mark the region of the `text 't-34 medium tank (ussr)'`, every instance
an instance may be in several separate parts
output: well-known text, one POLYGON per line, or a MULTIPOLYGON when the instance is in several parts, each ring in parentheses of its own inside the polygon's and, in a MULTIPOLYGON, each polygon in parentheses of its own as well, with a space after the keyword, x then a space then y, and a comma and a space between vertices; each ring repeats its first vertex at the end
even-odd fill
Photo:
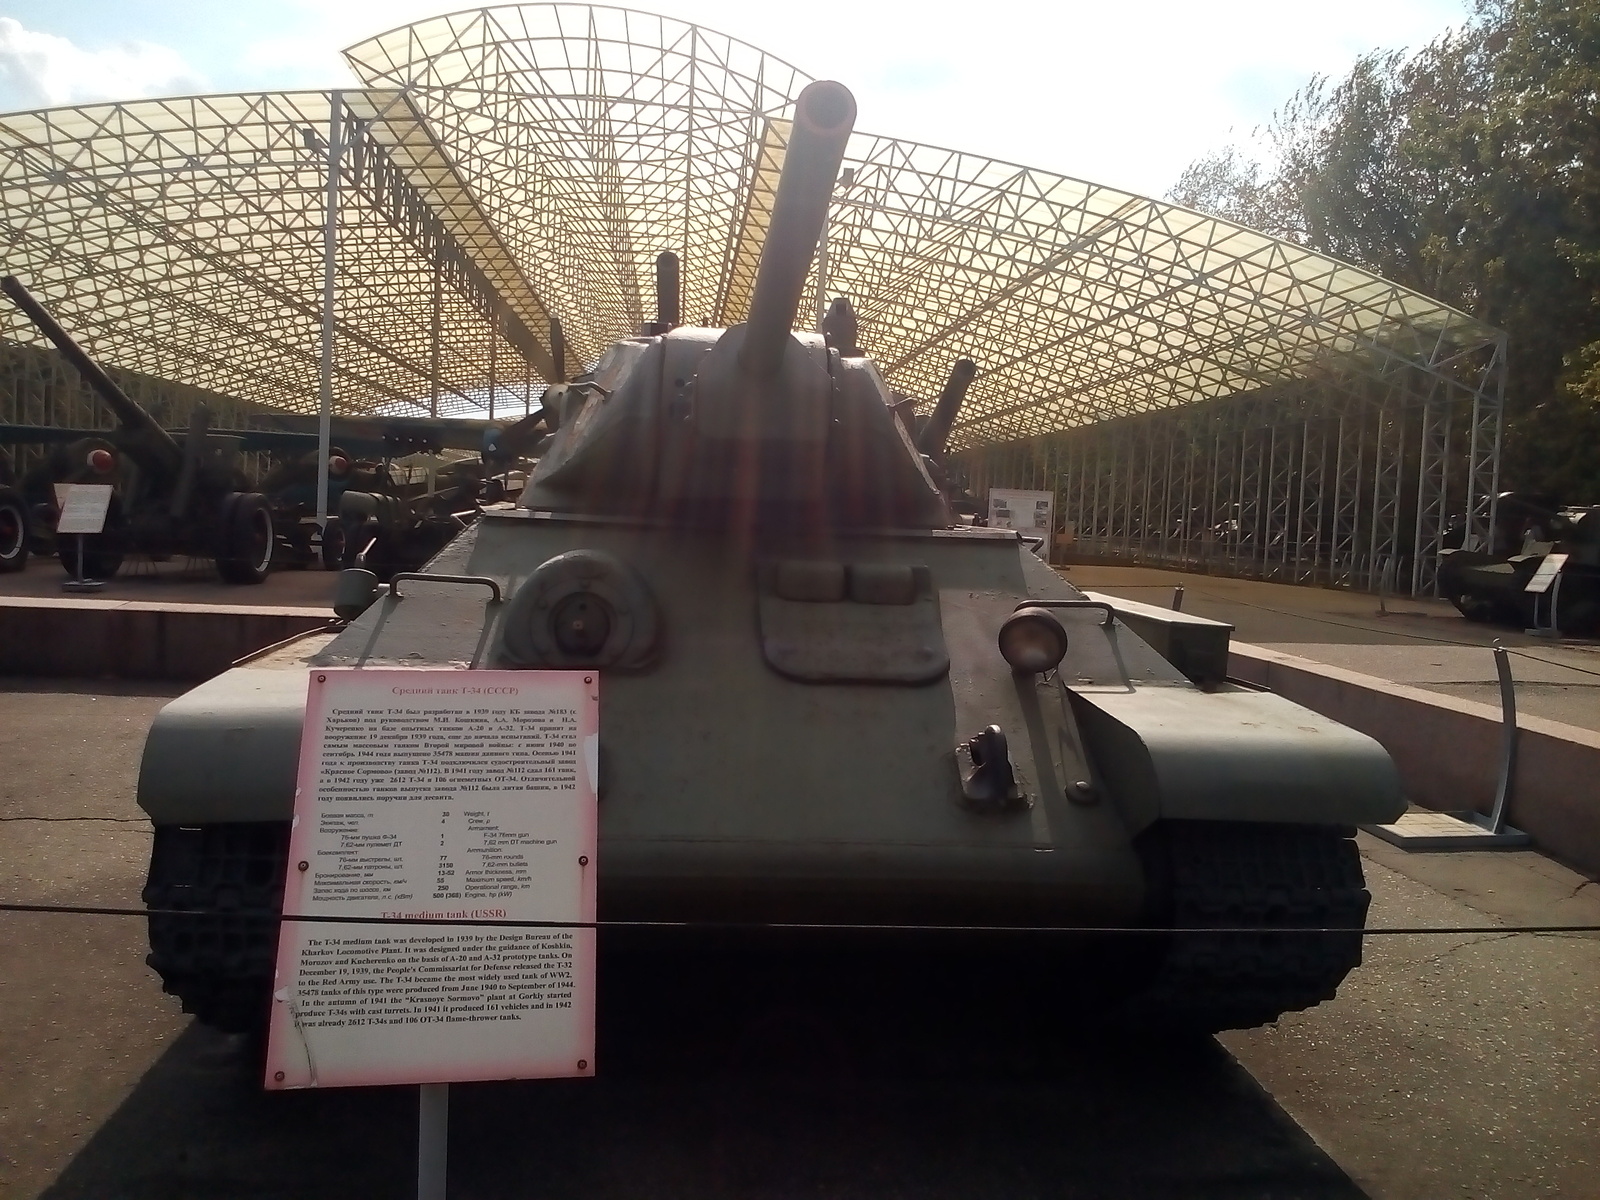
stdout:
POLYGON ((840 84, 814 83, 801 94, 747 322, 726 330, 683 326, 614 344, 590 372, 549 399, 563 414, 517 510, 490 511, 431 562, 430 572, 496 580, 505 603, 480 586, 409 579, 309 658, 281 655, 229 671, 166 707, 146 746, 138 797, 157 828, 146 903, 207 913, 203 918, 152 915, 150 962, 190 1012, 227 1029, 260 1023, 271 981, 276 922, 247 914, 279 904, 308 664, 597 669, 601 675, 599 912, 602 1018, 611 1004, 647 1004, 702 975, 686 946, 777 972, 791 988, 821 981, 847 998, 910 981, 921 997, 1000 992, 1038 1013, 1067 993, 1138 1020, 1210 1029, 1254 1025, 1327 999, 1358 961, 1368 900, 1351 826, 1396 818, 1403 808, 1392 763, 1377 743, 1274 696, 1223 684, 1227 626, 1086 598, 1007 531, 955 526, 923 452, 938 459, 949 411, 916 444, 892 411, 894 398, 870 359, 792 326, 856 108, 840 84), (1179 931, 1119 938, 1070 930, 1128 926, 1179 931), (1289 929, 1242 936, 1223 927, 1289 929))

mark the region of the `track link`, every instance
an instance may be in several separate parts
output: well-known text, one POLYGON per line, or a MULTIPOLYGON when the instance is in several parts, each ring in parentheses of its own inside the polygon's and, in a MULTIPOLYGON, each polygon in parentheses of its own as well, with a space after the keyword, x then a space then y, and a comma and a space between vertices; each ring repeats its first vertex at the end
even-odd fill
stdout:
POLYGON ((1167 822, 1151 830, 1145 858, 1165 899, 1159 923, 1178 929, 1249 927, 1333 929, 1339 932, 1238 934, 1174 933, 1154 979, 1130 1001, 1133 1017, 1169 1028, 1210 1032, 1254 1027, 1333 998, 1344 977, 1361 962, 1363 929, 1370 900, 1352 830, 1334 827, 1218 822, 1167 822))

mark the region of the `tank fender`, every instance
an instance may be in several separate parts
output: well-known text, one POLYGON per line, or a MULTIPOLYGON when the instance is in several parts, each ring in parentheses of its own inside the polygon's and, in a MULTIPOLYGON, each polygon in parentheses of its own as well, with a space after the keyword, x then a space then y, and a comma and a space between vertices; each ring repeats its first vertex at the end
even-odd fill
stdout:
POLYGON ((1379 742, 1276 695, 1232 688, 1205 694, 1189 688, 1158 686, 1121 689, 1070 689, 1092 759, 1108 783, 1133 833, 1161 819, 1326 824, 1382 823, 1396 820, 1405 810, 1395 765, 1379 742))
POLYGON ((292 816, 300 741, 309 687, 306 672, 235 667, 167 704, 159 713, 146 740, 138 781, 137 802, 157 826, 289 820, 292 816))

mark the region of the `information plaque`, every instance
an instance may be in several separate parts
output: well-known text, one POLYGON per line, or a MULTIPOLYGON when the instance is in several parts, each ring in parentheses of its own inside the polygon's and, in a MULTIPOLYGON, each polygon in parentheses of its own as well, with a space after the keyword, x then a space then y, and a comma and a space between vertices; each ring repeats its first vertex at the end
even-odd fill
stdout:
POLYGON ((1525 592, 1539 594, 1547 592, 1568 561, 1568 553, 1551 553, 1546 555, 1524 588, 1525 592))
POLYGON ((1031 534, 1040 534, 1048 536, 1052 527, 1054 493, 1046 491, 1029 491, 991 488, 988 493, 989 501, 988 523, 990 528, 1008 528, 1031 534))
POLYGON ((59 535, 94 535, 102 532, 108 512, 113 489, 110 484, 55 484, 57 504, 60 512, 55 531, 59 535))
POLYGON ((265 1079, 268 1089, 576 1076, 593 1074, 595 930, 560 925, 593 922, 595 913, 598 677, 594 672, 324 669, 311 672, 284 902, 285 916, 403 918, 395 924, 284 920, 279 939, 265 1079), (497 920, 555 923, 554 927, 461 924, 497 920))

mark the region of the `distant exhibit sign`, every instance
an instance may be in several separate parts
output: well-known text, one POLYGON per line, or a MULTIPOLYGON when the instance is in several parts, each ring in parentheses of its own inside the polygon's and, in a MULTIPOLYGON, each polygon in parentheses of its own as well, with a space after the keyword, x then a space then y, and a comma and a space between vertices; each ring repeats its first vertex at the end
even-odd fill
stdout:
POLYGON ((988 524, 990 528, 1007 528, 1048 538, 1053 525, 1053 506, 1054 496, 1053 492, 1001 489, 989 489, 988 524))
POLYGON ((59 514, 55 530, 58 535, 96 535, 103 531, 113 491, 110 484, 55 484, 54 488, 59 514))
POLYGON ((595 930, 578 926, 595 920, 598 675, 590 671, 313 670, 301 750, 284 915, 403 919, 394 923, 284 920, 279 941, 265 1079, 271 1089, 589 1075, 594 1071, 595 930), (550 922, 549 928, 461 924, 473 921, 550 922))

